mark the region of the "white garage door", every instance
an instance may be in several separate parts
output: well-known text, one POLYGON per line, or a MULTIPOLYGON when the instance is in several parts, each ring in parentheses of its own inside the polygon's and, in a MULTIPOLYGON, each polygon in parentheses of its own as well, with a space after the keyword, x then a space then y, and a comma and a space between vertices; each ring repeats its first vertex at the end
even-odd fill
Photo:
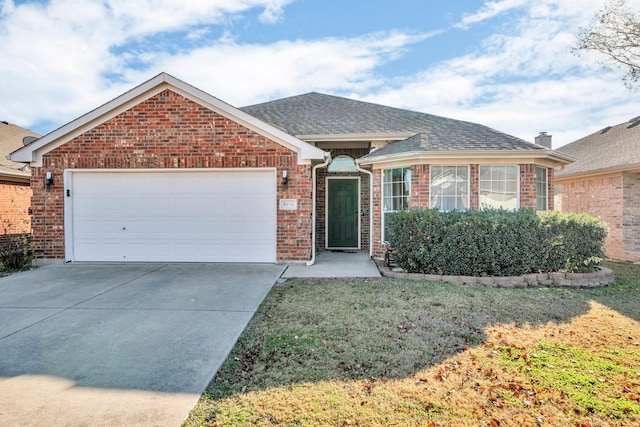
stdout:
POLYGON ((274 170, 245 170, 171 171, 115 171, 111 172, 73 171, 68 175, 67 231, 68 258, 75 261, 139 261, 162 262, 276 262, 276 183, 274 170))

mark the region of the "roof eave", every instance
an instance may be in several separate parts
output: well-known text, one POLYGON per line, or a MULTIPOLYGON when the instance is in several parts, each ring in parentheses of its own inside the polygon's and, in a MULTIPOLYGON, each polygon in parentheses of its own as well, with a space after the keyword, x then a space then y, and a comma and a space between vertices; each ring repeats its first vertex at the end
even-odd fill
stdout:
POLYGON ((427 151, 411 152, 378 156, 357 159, 356 162, 361 165, 368 165, 388 163, 395 163, 405 161, 423 161, 433 159, 456 159, 458 160, 466 158, 475 159, 487 159, 491 158, 514 159, 530 158, 537 159, 544 159, 552 161, 556 166, 560 166, 568 164, 576 160, 572 157, 552 150, 515 150, 511 151, 499 150, 465 150, 463 151, 427 151))
POLYGON ((314 160, 323 160, 325 155, 324 151, 313 146, 266 123, 234 107, 229 104, 166 73, 160 74, 84 115, 53 131, 30 144, 17 150, 9 155, 12 161, 42 165, 42 155, 73 138, 119 114, 137 103, 141 102, 168 88, 174 89, 178 93, 195 102, 221 114, 266 137, 298 153, 298 164, 307 164, 314 160))
POLYGON ((409 138, 415 134, 415 132, 395 132, 391 133, 357 133, 335 134, 310 134, 296 135, 296 137, 304 141, 311 142, 327 142, 338 141, 342 142, 365 141, 401 141, 409 138))
POLYGON ((30 183, 30 174, 18 171, 14 172, 10 170, 0 170, 0 180, 10 181, 24 183, 30 183))
POLYGON ((562 172, 556 172, 555 177, 556 180, 563 180, 574 179, 579 177, 588 176, 596 176, 615 173, 620 172, 631 172, 633 173, 640 172, 640 164, 631 164, 627 165, 618 165, 606 168, 585 171, 581 171, 567 174, 562 174, 562 172))

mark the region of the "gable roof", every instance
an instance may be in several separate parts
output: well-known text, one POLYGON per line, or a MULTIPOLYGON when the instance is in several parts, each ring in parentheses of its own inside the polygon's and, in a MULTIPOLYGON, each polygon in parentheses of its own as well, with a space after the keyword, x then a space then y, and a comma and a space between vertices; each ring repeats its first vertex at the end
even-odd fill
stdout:
POLYGON ((166 73, 160 74, 88 113, 53 131, 34 142, 11 153, 11 160, 19 162, 33 162, 37 165, 41 165, 43 155, 92 128, 104 122, 166 89, 169 89, 258 133, 298 153, 298 163, 308 163, 312 160, 323 160, 325 155, 323 151, 232 106, 217 98, 166 73))
POLYGON ((31 174, 29 168, 22 164, 6 159, 9 154, 23 146, 23 138, 30 136, 39 137, 40 135, 28 129, 23 128, 16 125, 5 122, 0 122, 0 177, 7 179, 19 181, 23 182, 28 181, 31 174))
POLYGON ((547 157, 551 156, 561 163, 569 163, 571 159, 546 148, 496 130, 480 124, 340 97, 312 92, 305 94, 240 108, 244 111, 286 132, 308 141, 346 140, 398 141, 376 150, 359 159, 359 163, 372 162, 379 158, 413 154, 438 152, 442 153, 481 152, 499 153, 512 152, 524 153, 547 157))
POLYGON ((609 172, 633 169, 640 169, 640 116, 630 120, 630 121, 607 127, 559 148, 558 151, 575 157, 577 160, 573 163, 564 167, 561 171, 557 171, 555 177, 561 178, 580 175, 609 172))

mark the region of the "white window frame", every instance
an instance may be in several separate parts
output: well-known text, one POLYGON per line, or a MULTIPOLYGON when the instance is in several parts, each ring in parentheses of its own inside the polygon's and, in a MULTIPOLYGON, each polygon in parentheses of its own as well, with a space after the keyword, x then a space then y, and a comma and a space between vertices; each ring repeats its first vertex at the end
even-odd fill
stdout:
POLYGON ((536 211, 547 211, 549 206, 549 196, 548 185, 549 169, 545 167, 540 166, 536 166, 536 211), (540 199, 538 191, 538 186, 541 182, 539 179, 539 172, 544 170, 544 208, 540 209, 538 203, 540 199))
MULTIPOLYGON (((482 205, 481 195, 482 189, 482 185, 483 181, 487 181, 481 178, 483 168, 493 168, 497 167, 504 168, 515 168, 516 178, 516 192, 515 196, 516 204, 514 210, 518 210, 520 207, 520 166, 518 165, 487 164, 489 165, 479 165, 478 176, 478 197, 479 209, 500 209, 500 206, 494 206, 486 207, 482 205)), ((492 177, 489 182, 493 182, 492 177)))
MULTIPOLYGON (((385 231, 385 214, 388 212, 397 212, 397 210, 389 209, 385 209, 385 173, 392 171, 396 169, 409 169, 411 172, 411 177, 409 181, 409 195, 405 197, 407 197, 407 205, 411 204, 410 203, 411 197, 411 181, 413 177, 413 168, 410 166, 401 166, 399 167, 389 168, 381 170, 381 232, 381 240, 384 244, 386 242, 385 231)), ((405 174, 403 171, 402 175, 404 178, 405 174)))
MULTIPOLYGON (((456 204, 456 210, 469 210, 470 206, 470 165, 430 165, 429 170, 429 204, 430 208, 437 208, 438 206, 433 203, 434 199, 434 190, 433 181, 434 183, 433 174, 435 168, 446 168, 450 167, 461 168, 466 168, 466 206, 467 207, 463 206, 459 209, 457 207, 457 201, 456 204)), ((441 193, 437 196, 443 196, 441 193)), ((445 211, 442 208, 441 211, 445 211)), ((457 169, 456 174, 457 176, 457 169)))

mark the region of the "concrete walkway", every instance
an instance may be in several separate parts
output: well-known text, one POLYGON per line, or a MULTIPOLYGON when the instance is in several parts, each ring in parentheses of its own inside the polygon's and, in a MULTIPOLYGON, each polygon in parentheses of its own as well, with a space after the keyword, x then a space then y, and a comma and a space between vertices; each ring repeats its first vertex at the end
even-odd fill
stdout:
POLYGON ((225 359, 261 302, 286 266, 269 264, 66 264, 49 266, 0 278, 0 426, 179 426, 185 418, 225 359))
POLYGON ((289 265, 282 277, 285 278, 327 278, 350 277, 381 277, 377 267, 373 260, 369 256, 368 252, 338 252, 324 251, 317 254, 315 264, 311 266, 296 264, 289 265))

